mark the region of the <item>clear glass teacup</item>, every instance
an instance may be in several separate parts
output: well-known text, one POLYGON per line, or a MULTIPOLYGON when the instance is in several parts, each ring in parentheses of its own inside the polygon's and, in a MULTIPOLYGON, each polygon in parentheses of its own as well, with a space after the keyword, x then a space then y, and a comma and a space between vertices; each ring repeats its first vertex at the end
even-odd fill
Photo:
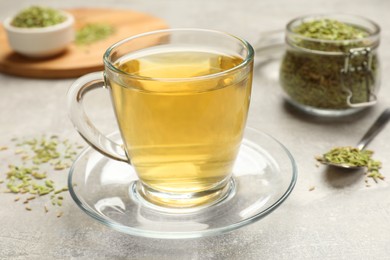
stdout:
POLYGON ((195 209, 215 204, 227 196, 230 192, 232 169, 243 137, 250 101, 253 67, 254 50, 248 42, 232 35, 216 31, 197 29, 169 29, 141 34, 126 39, 113 45, 104 54, 104 73, 99 72, 86 75, 73 82, 68 94, 68 106, 71 119, 77 130, 88 143, 99 152, 113 159, 129 163, 134 167, 139 180, 133 184, 135 194, 142 202, 159 207, 195 209), (97 88, 107 88, 110 93, 123 145, 114 142, 99 132, 85 114, 82 104, 85 93, 97 88))

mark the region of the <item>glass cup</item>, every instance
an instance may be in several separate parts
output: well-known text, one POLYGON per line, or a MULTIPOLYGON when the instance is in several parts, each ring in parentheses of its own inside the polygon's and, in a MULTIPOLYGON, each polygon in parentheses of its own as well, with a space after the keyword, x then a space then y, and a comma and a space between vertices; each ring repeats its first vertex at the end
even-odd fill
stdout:
POLYGON ((239 149, 245 127, 250 100, 253 69, 254 50, 249 43, 232 35, 216 31, 197 29, 168 29, 141 34, 128 38, 113 45, 104 54, 104 73, 98 72, 85 75, 74 82, 68 93, 68 106, 70 117, 76 129, 91 146, 101 153, 113 159, 129 163, 135 169, 138 179, 129 188, 131 195, 143 203, 166 209, 197 209, 214 204, 226 198, 233 189, 231 179, 233 165, 239 149), (95 88, 108 88, 123 144, 115 143, 98 131, 85 114, 82 104, 84 95, 95 88))

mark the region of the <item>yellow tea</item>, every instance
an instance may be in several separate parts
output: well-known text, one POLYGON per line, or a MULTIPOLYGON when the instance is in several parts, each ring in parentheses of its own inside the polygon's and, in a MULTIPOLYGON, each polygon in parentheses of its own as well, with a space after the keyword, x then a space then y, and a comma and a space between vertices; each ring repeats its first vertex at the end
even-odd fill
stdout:
POLYGON ((125 149, 132 164, 135 168, 142 184, 149 188, 160 192, 175 193, 183 193, 210 191, 223 187, 229 181, 234 163, 242 138, 246 122, 251 90, 252 70, 237 70, 227 71, 242 63, 243 58, 199 50, 182 50, 160 50, 135 54, 124 58, 115 63, 118 69, 129 74, 129 76, 109 81, 115 110, 125 149))

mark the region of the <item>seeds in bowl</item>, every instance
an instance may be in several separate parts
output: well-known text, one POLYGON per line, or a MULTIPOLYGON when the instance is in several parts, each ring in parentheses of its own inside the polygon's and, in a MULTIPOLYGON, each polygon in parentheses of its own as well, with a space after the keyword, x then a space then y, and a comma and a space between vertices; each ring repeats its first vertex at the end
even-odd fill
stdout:
POLYGON ((47 7, 35 6, 30 7, 22 10, 15 16, 11 22, 12 26, 23 28, 39 28, 51 26, 62 23, 66 20, 66 16, 60 11, 52 8, 47 7))

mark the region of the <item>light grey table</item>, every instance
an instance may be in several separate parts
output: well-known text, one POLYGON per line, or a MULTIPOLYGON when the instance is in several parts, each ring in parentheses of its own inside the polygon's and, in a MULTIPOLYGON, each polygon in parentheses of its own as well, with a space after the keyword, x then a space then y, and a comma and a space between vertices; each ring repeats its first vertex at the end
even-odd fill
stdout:
MULTIPOLYGON (((27 212, 21 204, 13 203, 13 195, 0 192, 0 259, 67 259, 71 258, 92 259, 321 259, 390 259, 390 126, 386 129, 369 146, 376 151, 375 157, 383 161, 383 172, 387 180, 366 188, 362 175, 348 174, 335 174, 323 167, 317 167, 313 157, 336 145, 355 144, 375 118, 390 102, 390 2, 386 0, 326 0, 312 1, 266 0, 216 1, 202 0, 192 1, 184 0, 146 1, 142 0, 46 1, 37 1, 33 4, 45 4, 64 8, 85 6, 125 8, 146 12, 164 18, 171 27, 197 27, 224 30, 242 37, 255 44, 261 32, 280 29, 292 18, 305 14, 342 12, 363 15, 376 21, 382 28, 382 41, 380 49, 383 75, 379 103, 372 109, 343 120, 325 120, 303 115, 286 105, 276 81, 276 71, 269 67, 267 72, 255 67, 253 98, 249 120, 251 125, 271 134, 285 145, 295 157, 299 171, 298 182, 291 196, 274 212, 260 221, 225 235, 191 240, 161 240, 134 237, 114 231, 96 222, 79 209, 69 195, 65 195, 62 218, 56 218, 53 211, 46 214, 37 210, 27 212)), ((67 90, 73 79, 61 80, 40 80, 0 75, 0 145, 9 145, 11 137, 38 136, 44 133, 53 133, 73 141, 83 142, 77 135, 67 117, 65 97, 67 90)), ((101 91, 88 99, 89 113, 103 132, 109 133, 115 130, 113 115, 109 107, 109 100, 105 92, 101 91)), ((0 0, 0 20, 4 19, 22 6, 31 5, 30 1, 16 1, 0 0)), ((0 172, 2 179, 7 164, 13 161, 13 157, 0 155, 0 172)), ((65 172, 57 175, 55 180, 65 182, 67 177, 65 172)))

